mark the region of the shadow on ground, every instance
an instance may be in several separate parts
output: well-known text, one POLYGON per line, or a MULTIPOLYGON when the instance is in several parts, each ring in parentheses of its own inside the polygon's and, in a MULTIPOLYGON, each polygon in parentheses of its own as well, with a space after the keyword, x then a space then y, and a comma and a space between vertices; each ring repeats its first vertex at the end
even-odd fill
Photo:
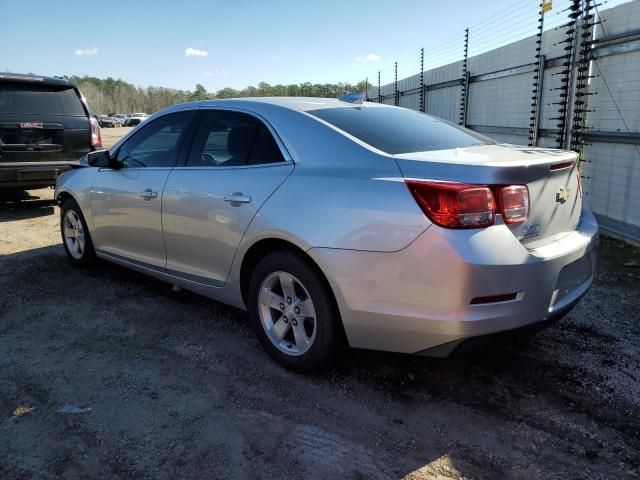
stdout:
POLYGON ((54 211, 53 189, 43 189, 35 191, 16 190, 14 189, 9 190, 0 188, 0 223, 14 220, 52 215, 54 211))

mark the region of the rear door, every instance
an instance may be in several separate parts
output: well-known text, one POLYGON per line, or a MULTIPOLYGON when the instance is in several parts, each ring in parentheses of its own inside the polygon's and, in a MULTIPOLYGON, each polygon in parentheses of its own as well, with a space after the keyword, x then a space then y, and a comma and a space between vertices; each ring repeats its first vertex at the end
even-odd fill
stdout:
POLYGON ((0 164, 33 165, 38 163, 65 162, 75 161, 90 150, 91 128, 88 114, 75 87, 64 85, 52 85, 29 82, 4 82, 0 83, 0 164))
POLYGON ((193 116, 193 111, 183 111, 165 115, 154 120, 142 127, 122 144, 114 156, 125 165, 120 169, 101 168, 97 174, 91 192, 91 204, 94 226, 93 241, 97 251, 143 264, 163 268, 167 264, 162 231, 161 211, 163 188, 172 169, 177 163, 180 150, 193 116))
POLYGON ((221 110, 206 110, 192 141, 186 165, 174 168, 168 179, 163 197, 162 218, 167 254, 167 268, 200 283, 219 286, 226 282, 237 248, 249 224, 265 201, 291 173, 294 167, 286 151, 279 142, 275 133, 261 120, 246 113, 221 110))

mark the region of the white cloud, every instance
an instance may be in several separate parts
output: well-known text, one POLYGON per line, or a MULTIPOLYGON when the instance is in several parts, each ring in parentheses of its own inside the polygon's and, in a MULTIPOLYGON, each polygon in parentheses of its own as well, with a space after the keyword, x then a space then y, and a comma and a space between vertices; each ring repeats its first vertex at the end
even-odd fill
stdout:
POLYGON ((367 54, 369 55, 364 56, 360 56, 355 59, 359 63, 363 63, 378 62, 382 59, 379 55, 372 53, 367 54))
POLYGON ((75 55, 80 56, 94 56, 98 54, 98 49, 95 47, 87 49, 76 49, 75 51, 75 55))
POLYGON ((228 70, 224 68, 217 68, 214 70, 205 72, 205 76, 209 77, 213 76, 226 75, 230 74, 228 70))
POLYGON ((204 57, 208 56, 208 52, 203 50, 192 48, 186 48, 185 51, 185 56, 189 57, 192 56, 204 57))

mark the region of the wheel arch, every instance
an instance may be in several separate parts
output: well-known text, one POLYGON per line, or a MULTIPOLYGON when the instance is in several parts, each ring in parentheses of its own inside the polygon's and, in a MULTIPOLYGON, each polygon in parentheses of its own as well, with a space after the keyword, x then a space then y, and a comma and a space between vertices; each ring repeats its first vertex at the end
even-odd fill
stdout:
POLYGON ((275 251, 282 250, 288 251, 302 258, 318 275, 330 294, 335 307, 340 316, 339 321, 340 328, 344 339, 347 339, 336 294, 327 276, 319 264, 304 250, 290 241, 275 237, 260 239, 248 248, 242 259, 239 276, 240 290, 244 304, 248 304, 247 298, 251 274, 260 260, 270 253, 275 251))
POLYGON ((252 272, 261 259, 273 251, 281 250, 285 250, 305 258, 322 277, 325 282, 326 277, 320 268, 302 248, 290 241, 281 238, 273 237, 260 239, 251 245, 246 251, 243 256, 240 268, 239 277, 240 288, 243 301, 247 303, 248 286, 252 272))
POLYGON ((67 199, 71 199, 78 203, 77 201, 71 193, 65 190, 64 190, 57 193, 55 199, 56 204, 59 206, 67 199))

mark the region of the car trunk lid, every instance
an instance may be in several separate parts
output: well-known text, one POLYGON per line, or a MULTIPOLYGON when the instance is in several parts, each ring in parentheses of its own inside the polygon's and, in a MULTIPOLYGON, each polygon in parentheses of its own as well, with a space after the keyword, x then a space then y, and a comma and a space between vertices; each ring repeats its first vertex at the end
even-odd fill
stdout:
POLYGON ((529 218, 523 223, 506 225, 524 246, 531 249, 553 242, 575 230, 581 216, 582 198, 577 167, 577 155, 573 152, 558 150, 498 144, 395 155, 399 167, 405 179, 410 179, 455 182, 484 185, 526 185, 529 191, 530 203, 529 218))

